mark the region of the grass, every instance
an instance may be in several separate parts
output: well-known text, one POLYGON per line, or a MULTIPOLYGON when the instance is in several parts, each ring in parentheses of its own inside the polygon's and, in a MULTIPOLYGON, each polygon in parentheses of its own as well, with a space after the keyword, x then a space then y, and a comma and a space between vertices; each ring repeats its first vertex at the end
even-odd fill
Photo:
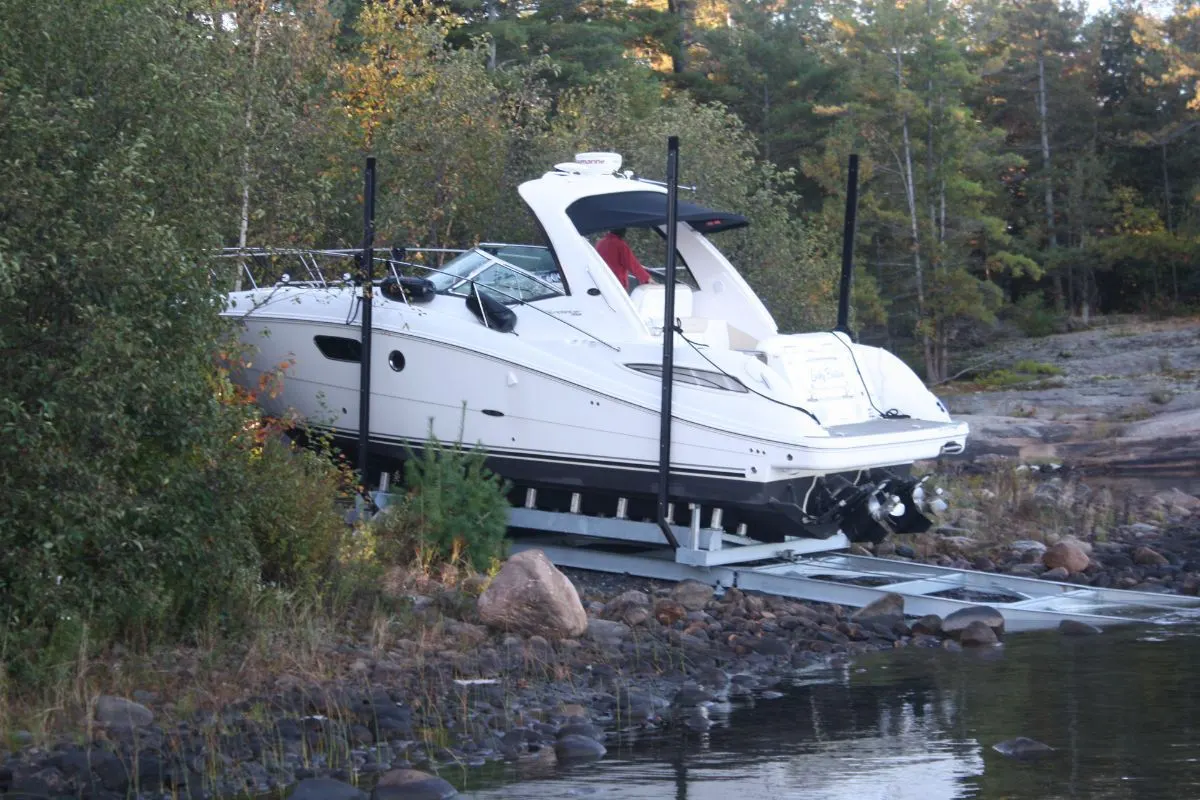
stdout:
MULTIPOLYGON (((489 577, 448 565, 424 570, 419 565, 379 572, 355 572, 344 577, 355 585, 334 586, 320 596, 265 589, 253 607, 252 623, 236 636, 214 625, 189 645, 140 652, 114 647, 99 653, 82 644, 63 680, 32 692, 9 687, 0 696, 0 735, 14 750, 33 745, 48 749, 67 739, 84 746, 102 734, 92 721, 95 699, 104 693, 131 698, 137 689, 155 692, 155 724, 167 732, 168 743, 183 749, 174 723, 188 721, 183 735, 204 740, 204 789, 234 774, 223 751, 229 735, 239 730, 223 721, 221 711, 239 708, 244 725, 257 729, 263 740, 260 764, 280 764, 298 743, 286 741, 273 722, 283 714, 268 698, 297 692, 312 699, 342 734, 300 739, 302 764, 311 767, 318 755, 329 769, 351 768, 350 725, 357 723, 372 728, 374 723, 346 704, 339 692, 380 686, 361 662, 373 659, 397 665, 386 673, 385 685, 403 693, 412 712, 413 734, 432 764, 413 758, 418 767, 463 782, 468 766, 447 761, 438 753, 486 733, 465 688, 455 685, 452 679, 482 677, 469 663, 480 648, 513 649, 518 661, 513 669, 507 660, 495 675, 503 701, 491 699, 511 725, 523 691, 531 685, 550 682, 583 695, 591 678, 574 667, 576 651, 591 664, 612 664, 618 684, 639 676, 679 671, 688 663, 684 649, 636 627, 626 639, 639 647, 630 658, 585 640, 568 648, 488 631, 484 640, 461 636, 463 623, 478 624, 474 603, 489 577), (411 598, 419 595, 433 599, 419 611, 411 598)), ((126 767, 136 776, 137 746, 126 767)))
MULTIPOLYGON (((931 480, 944 489, 949 507, 947 514, 950 521, 967 520, 962 526, 970 531, 974 549, 964 554, 969 557, 1001 549, 1012 541, 1027 539, 1048 543, 1069 535, 1084 539, 1103 535, 1113 524, 1115 503, 1091 503, 1081 498, 1072 479, 1055 476, 1049 479, 1061 481, 1062 487, 1052 491, 1043 488, 1048 482, 1040 473, 1010 464, 1002 464, 987 473, 937 477, 931 480)), ((930 556, 938 551, 940 536, 927 534, 917 540, 918 551, 930 556)))
POLYGON ((1059 388, 1065 384, 1060 379, 1064 373, 1062 369, 1054 365, 1029 359, 1021 359, 1008 368, 993 370, 987 372, 967 373, 965 377, 948 385, 950 392, 972 392, 999 391, 1018 388, 1037 389, 1059 388))

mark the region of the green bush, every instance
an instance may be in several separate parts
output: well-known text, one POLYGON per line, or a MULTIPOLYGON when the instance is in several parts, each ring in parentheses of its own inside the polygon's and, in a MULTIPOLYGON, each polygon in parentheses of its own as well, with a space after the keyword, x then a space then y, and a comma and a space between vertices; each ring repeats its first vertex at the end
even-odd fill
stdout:
POLYGON ((1042 337, 1065 331, 1065 316, 1046 306, 1042 293, 1038 292, 1023 297, 1014 304, 1009 312, 1013 320, 1025 336, 1033 338, 1042 337))
POLYGON ((233 41, 205 35, 169 0, 118 0, 57 7, 0 3, 0 107, 0 320, 0 627, 0 662, 20 682, 53 680, 64 664, 119 637, 132 643, 187 636, 203 627, 234 622, 252 607, 264 577, 309 586, 336 544, 334 476, 314 456, 264 444, 257 412, 234 392, 212 356, 228 330, 205 255, 221 243, 221 226, 234 224, 229 201, 237 181, 234 137, 244 128, 244 105, 230 93, 226 70, 233 41))
POLYGON ((246 515, 245 523, 251 533, 260 562, 261 576, 264 581, 295 589, 316 589, 331 572, 337 559, 340 545, 348 530, 343 513, 335 501, 349 496, 352 477, 321 449, 301 448, 278 437, 271 437, 249 458, 247 484, 255 494, 244 498, 246 515))
POLYGON ((425 567, 441 564, 460 565, 479 570, 487 569, 504 555, 509 506, 507 499, 508 485, 486 469, 484 453, 478 449, 466 449, 460 444, 444 445, 432 434, 420 454, 411 453, 404 466, 405 495, 400 502, 384 509, 372 522, 380 558, 400 564, 416 563, 425 567))
POLYGON ((1059 376, 1063 374, 1063 370, 1057 366, 1043 362, 1039 362, 1031 359, 1023 359, 1016 362, 1012 368, 1014 372, 1029 375, 1059 376))

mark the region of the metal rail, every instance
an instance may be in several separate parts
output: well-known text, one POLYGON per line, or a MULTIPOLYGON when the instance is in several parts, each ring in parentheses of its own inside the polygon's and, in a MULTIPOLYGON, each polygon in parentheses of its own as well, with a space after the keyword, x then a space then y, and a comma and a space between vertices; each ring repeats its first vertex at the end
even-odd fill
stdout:
MULTIPOLYGON (((1167 624, 1200 620, 1200 597, 1087 587, 1075 584, 830 552, 849 548, 850 542, 840 533, 828 539, 792 538, 780 543, 760 543, 720 529, 721 509, 711 510, 712 526, 703 528, 704 509, 691 505, 690 526, 672 525, 678 548, 664 548, 658 522, 627 520, 620 512, 628 502, 618 498, 616 516, 602 517, 536 509, 536 490, 528 490, 525 507, 512 509, 509 523, 522 532, 514 538, 513 550, 541 549, 556 565, 673 581, 691 578, 718 587, 731 587, 806 600, 861 607, 890 593, 902 595, 907 616, 942 615, 983 603, 1003 614, 1009 632, 1055 627, 1064 620, 1074 620, 1098 626, 1139 622, 1167 624)), ((581 495, 574 495, 571 507, 582 508, 581 495)))

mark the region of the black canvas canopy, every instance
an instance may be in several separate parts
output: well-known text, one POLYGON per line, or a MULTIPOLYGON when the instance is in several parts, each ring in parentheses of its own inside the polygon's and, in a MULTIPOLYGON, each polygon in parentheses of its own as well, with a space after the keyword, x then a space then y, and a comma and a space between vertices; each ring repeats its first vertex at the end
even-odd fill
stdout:
MULTIPOLYGON (((667 194, 649 191, 631 191, 590 196, 576 201, 567 208, 567 213, 581 235, 588 235, 606 230, 635 227, 654 227, 667 224, 667 194)), ((746 226, 749 221, 739 215, 711 210, 695 204, 679 201, 677 219, 688 222, 693 229, 706 234, 746 226)))

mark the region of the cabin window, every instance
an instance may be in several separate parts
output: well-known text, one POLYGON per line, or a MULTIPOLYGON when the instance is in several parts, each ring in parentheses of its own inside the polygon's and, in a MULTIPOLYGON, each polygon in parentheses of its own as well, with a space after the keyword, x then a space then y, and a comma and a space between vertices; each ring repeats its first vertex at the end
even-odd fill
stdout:
MULTIPOLYGON (((675 382, 697 386, 704 388, 747 393, 748 389, 737 379, 724 373, 687 367, 674 366, 673 371, 675 382)), ((626 366, 640 373, 658 378, 662 376, 662 364, 642 364, 627 364, 626 366)))
POLYGON ((314 337, 314 341, 317 347, 326 358, 333 360, 357 363, 361 361, 361 345, 359 340, 341 337, 319 335, 314 337))

